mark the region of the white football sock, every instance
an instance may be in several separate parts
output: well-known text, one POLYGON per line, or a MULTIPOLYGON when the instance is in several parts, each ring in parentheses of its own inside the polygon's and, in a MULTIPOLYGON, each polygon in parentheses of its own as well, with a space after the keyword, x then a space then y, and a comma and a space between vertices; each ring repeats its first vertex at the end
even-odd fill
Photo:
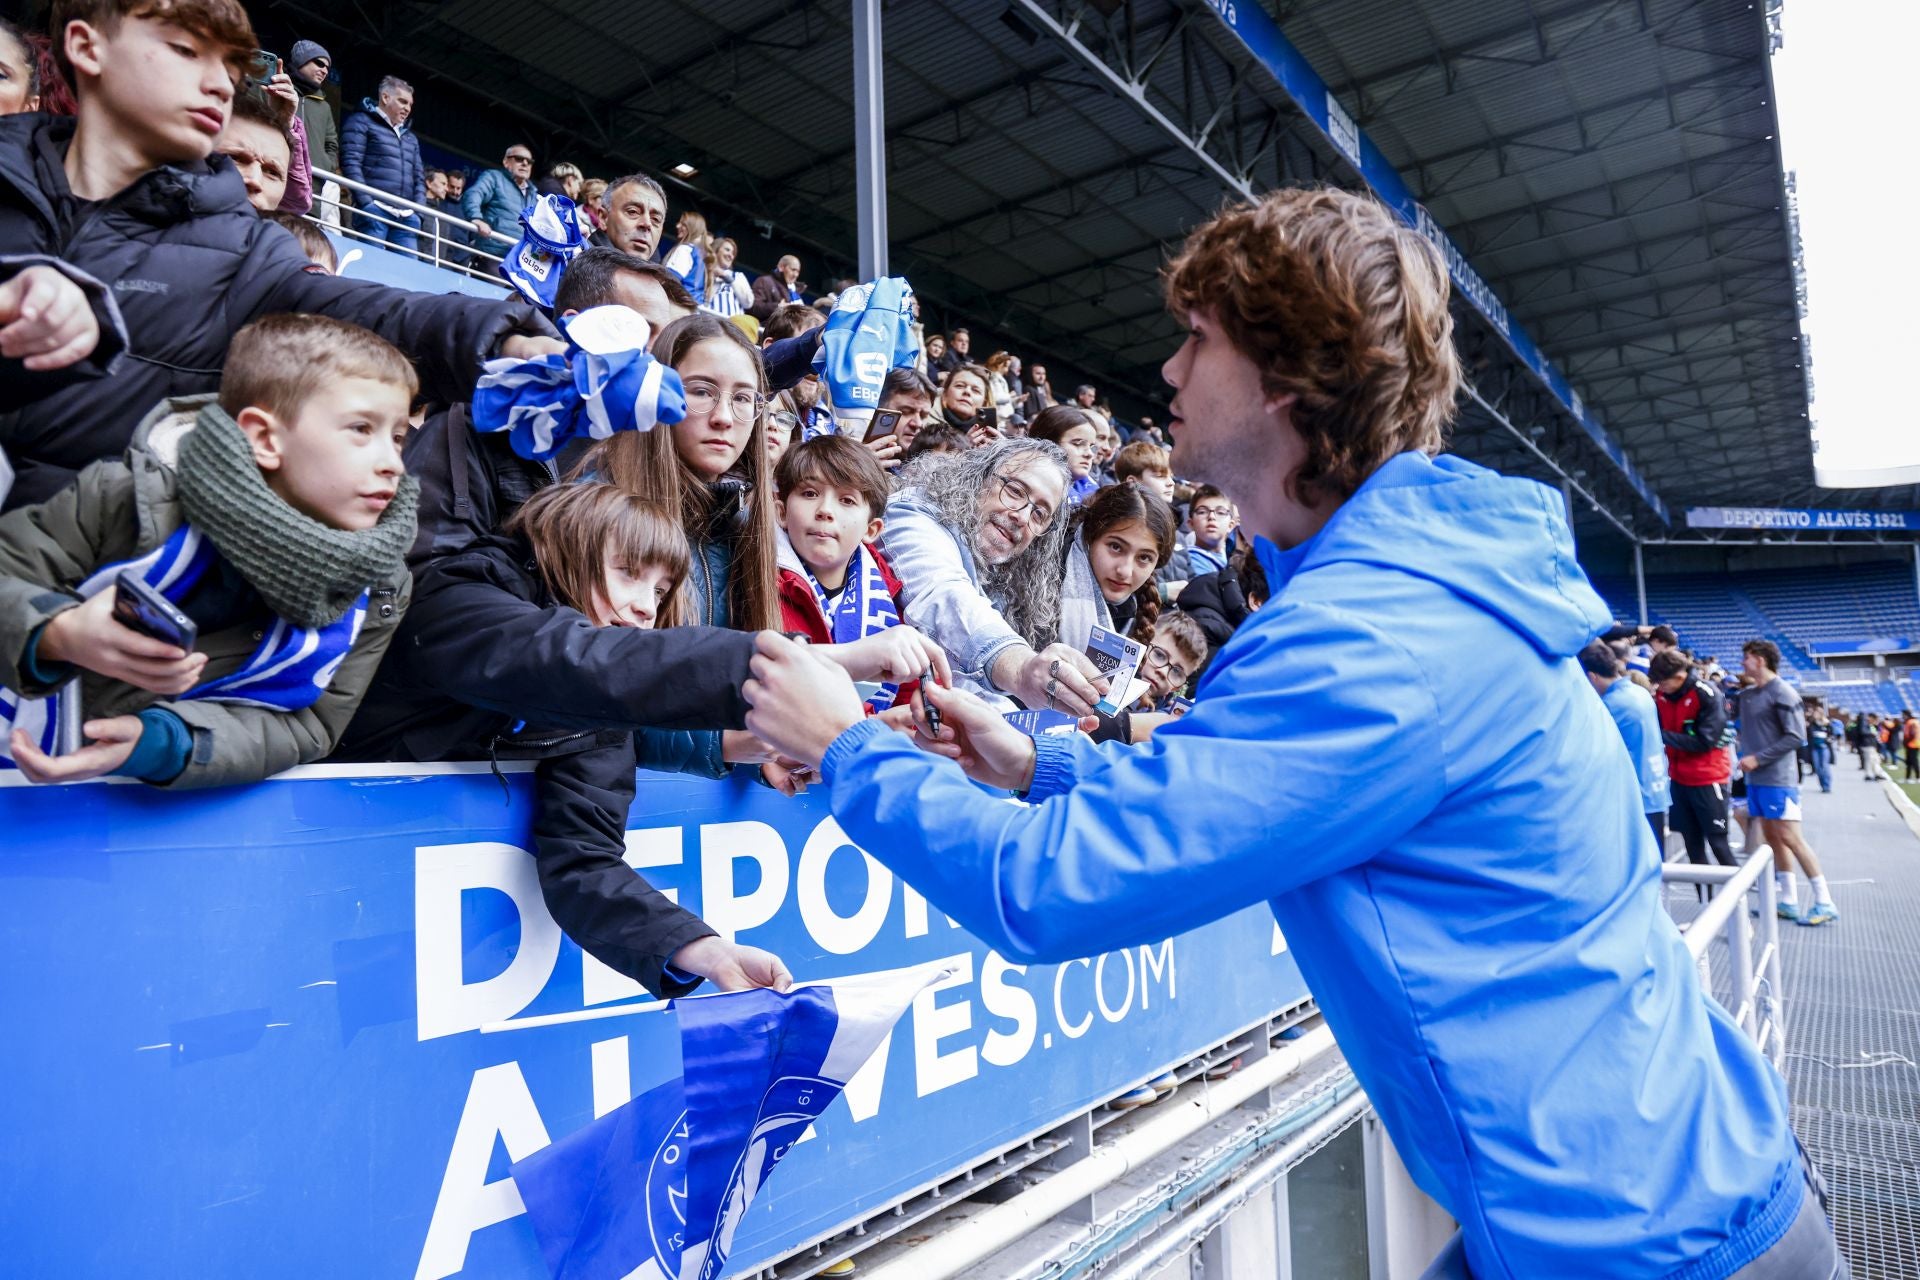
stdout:
POLYGON ((1834 905, 1828 886, 1826 877, 1823 875, 1810 877, 1815 903, 1829 906, 1834 905))

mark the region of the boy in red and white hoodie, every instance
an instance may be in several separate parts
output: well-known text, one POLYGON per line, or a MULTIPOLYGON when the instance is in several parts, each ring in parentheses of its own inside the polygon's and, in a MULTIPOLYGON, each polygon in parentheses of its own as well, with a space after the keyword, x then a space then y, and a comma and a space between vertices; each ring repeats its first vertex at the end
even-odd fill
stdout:
MULTIPOLYGON (((902 585, 872 540, 879 536, 890 487, 887 475, 870 450, 847 436, 824 435, 792 445, 781 458, 776 471, 779 589, 784 629, 822 644, 854 641, 902 624, 899 597, 902 585)), ((909 702, 917 681, 901 685, 861 686, 870 714, 909 702)))

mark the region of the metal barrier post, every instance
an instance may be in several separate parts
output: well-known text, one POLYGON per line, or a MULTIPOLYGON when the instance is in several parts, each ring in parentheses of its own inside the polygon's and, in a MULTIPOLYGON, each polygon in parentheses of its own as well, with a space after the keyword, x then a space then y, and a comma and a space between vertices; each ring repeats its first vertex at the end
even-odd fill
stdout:
POLYGON ((1683 939, 1699 971, 1704 988, 1711 993, 1711 945, 1716 938, 1726 936, 1734 1017, 1778 1070, 1785 1060, 1785 1019, 1779 953, 1775 887, 1772 875, 1772 851, 1761 844, 1736 868, 1671 864, 1662 867, 1662 882, 1715 886, 1719 891, 1683 929, 1683 939), (1746 911, 1750 894, 1760 900, 1760 955, 1754 956, 1755 931, 1746 911))

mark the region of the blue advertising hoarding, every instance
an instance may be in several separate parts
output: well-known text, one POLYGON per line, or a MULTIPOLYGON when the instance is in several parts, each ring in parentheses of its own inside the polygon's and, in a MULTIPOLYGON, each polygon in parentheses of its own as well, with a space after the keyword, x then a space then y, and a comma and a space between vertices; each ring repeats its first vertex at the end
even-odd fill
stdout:
POLYGON ((1892 510, 1870 510, 1705 507, 1687 509, 1686 526, 1696 528, 1799 532, 1881 532, 1920 531, 1920 512, 1892 510))
MULTIPOLYGON (((322 767, 247 788, 175 796, 125 784, 0 788, 4 1053, 0 1064, 0 1124, 10 1157, 0 1171, 0 1228, 9 1274, 72 1277, 245 1275, 535 1277, 545 1274, 507 1165, 679 1072, 675 1016, 573 947, 546 916, 529 854, 530 778, 427 766, 403 775, 322 767)), ((819 797, 785 800, 757 785, 642 774, 628 834, 628 860, 732 937, 777 951, 802 981, 953 958, 957 973, 920 997, 875 1059, 754 1203, 733 1254, 736 1274, 896 1201, 1298 1001, 1306 991, 1269 914, 1258 906, 1194 933, 1055 966, 1024 966, 996 955, 848 843, 819 797)))
POLYGON ((1513 352, 1540 380, 1664 523, 1670 521, 1668 509, 1616 440, 1588 410, 1569 382, 1510 315, 1505 305, 1413 195, 1398 172, 1351 117, 1312 66, 1286 38, 1258 0, 1206 0, 1209 8, 1276 80, 1285 93, 1351 163, 1371 189, 1405 223, 1433 242, 1443 255, 1455 287, 1503 338, 1513 352))

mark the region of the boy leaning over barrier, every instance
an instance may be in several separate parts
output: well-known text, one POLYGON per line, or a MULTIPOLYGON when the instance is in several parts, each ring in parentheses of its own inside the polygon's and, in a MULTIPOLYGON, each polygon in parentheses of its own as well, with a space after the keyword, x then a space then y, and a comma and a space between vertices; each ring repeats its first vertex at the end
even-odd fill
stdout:
POLYGON ((414 535, 417 484, 404 474, 400 453, 418 380, 404 355, 368 330, 323 316, 283 314, 257 320, 234 336, 218 395, 165 400, 146 416, 123 460, 95 463, 50 501, 0 516, 0 686, 0 767, 14 766, 33 783, 119 775, 177 788, 250 782, 328 754, 362 697, 411 594, 403 556, 414 535), (61 720, 78 721, 72 698, 84 709, 83 744, 59 741, 61 720), (142 592, 135 579, 156 594, 136 626, 119 617, 142 592))
MULTIPOLYGON (((878 537, 891 485, 886 471, 870 450, 846 436, 821 435, 789 447, 776 472, 779 586, 783 625, 790 632, 804 633, 815 645, 849 643, 903 624, 899 604, 901 583, 873 541, 878 537)), ((907 703, 918 683, 910 680, 900 685, 882 684, 868 698, 869 711, 876 712, 907 703)))

